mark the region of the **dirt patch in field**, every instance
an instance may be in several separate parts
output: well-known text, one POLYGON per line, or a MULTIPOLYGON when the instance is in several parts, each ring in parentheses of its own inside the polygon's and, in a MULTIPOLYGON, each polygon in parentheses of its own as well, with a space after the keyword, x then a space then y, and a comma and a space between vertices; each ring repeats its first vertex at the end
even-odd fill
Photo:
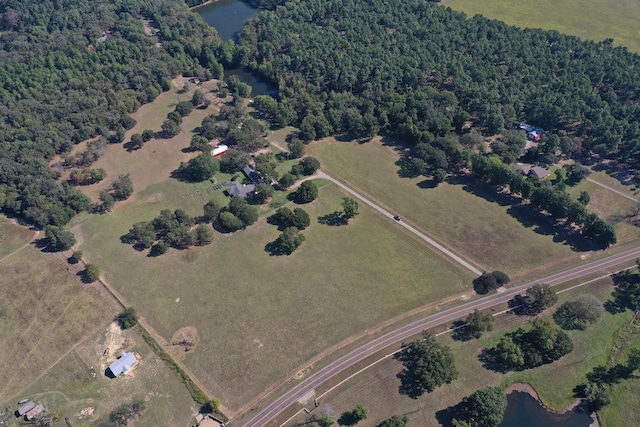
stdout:
POLYGON ((154 203, 159 201, 162 197, 162 193, 154 193, 146 199, 146 202, 149 203, 154 203))
POLYGON ((106 330, 104 338, 101 343, 102 345, 96 349, 100 361, 100 365, 102 370, 106 369, 109 365, 115 361, 125 348, 130 347, 134 344, 131 339, 126 337, 117 322, 112 322, 106 330))
POLYGON ((186 354, 194 350, 199 342, 199 336, 196 327, 192 326, 187 326, 181 328, 174 333, 170 341, 174 355, 180 358, 184 357, 186 354))

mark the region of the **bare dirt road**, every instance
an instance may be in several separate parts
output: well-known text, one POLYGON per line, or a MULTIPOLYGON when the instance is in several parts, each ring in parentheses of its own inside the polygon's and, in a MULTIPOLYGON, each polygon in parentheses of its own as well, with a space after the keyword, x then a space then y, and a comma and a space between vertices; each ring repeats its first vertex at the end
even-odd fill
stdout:
MULTIPOLYGON (((283 411, 303 397, 311 394, 314 389, 351 366, 384 349, 418 334, 422 331, 460 319, 475 309, 482 310, 505 303, 528 288, 537 283, 544 283, 554 286, 587 276, 640 258, 640 248, 634 248, 623 252, 528 283, 507 289, 503 292, 491 295, 427 317, 404 326, 377 338, 338 359, 304 379, 263 409, 243 426, 248 427, 259 427, 266 426, 283 411)), ((240 426, 231 420, 229 426, 240 426)))

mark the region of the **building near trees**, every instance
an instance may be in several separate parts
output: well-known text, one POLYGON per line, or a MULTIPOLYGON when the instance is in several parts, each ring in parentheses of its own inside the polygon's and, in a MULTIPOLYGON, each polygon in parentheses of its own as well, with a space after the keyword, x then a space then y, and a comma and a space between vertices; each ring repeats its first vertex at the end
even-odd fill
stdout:
POLYGON ((107 369, 112 373, 114 377, 119 377, 119 376, 128 372, 137 365, 138 361, 134 353, 130 352, 125 352, 114 362, 107 369))

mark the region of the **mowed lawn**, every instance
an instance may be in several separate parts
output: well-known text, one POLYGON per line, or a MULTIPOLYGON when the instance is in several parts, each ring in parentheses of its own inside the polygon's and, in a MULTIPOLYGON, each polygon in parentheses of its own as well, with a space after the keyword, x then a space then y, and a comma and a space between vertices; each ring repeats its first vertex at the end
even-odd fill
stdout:
POLYGON ((399 167, 395 163, 400 157, 393 147, 383 145, 378 138, 368 143, 342 142, 331 138, 310 144, 307 151, 318 158, 325 170, 346 182, 358 191, 368 195, 405 219, 425 230, 431 235, 487 271, 498 269, 514 275, 538 267, 559 262, 578 255, 570 246, 562 242, 556 243, 548 222, 538 216, 528 217, 526 211, 522 213, 525 225, 509 213, 511 206, 490 200, 498 199, 495 188, 480 184, 472 177, 460 184, 443 183, 436 188, 421 188, 424 178, 409 179, 398 176, 399 167))
POLYGON ((640 30, 638 24, 640 20, 640 3, 636 0, 534 0, 526 2, 514 0, 445 0, 442 4, 456 10, 463 11, 470 16, 480 14, 489 18, 501 20, 509 24, 525 28, 540 28, 557 31, 587 39, 600 41, 612 37, 617 45, 627 46, 631 51, 640 52, 640 30))
POLYGON ((17 397, 27 387, 76 345, 99 327, 112 319, 115 313, 99 301, 90 287, 81 283, 75 272, 59 255, 44 253, 30 245, 0 261, 0 289, 2 293, 0 304, 0 402, 17 397))
POLYGON ((174 426, 187 426, 198 409, 177 374, 164 362, 157 357, 140 336, 132 330, 122 331, 115 325, 110 325, 95 333, 52 368, 50 372, 21 395, 40 401, 48 408, 57 412, 63 418, 67 416, 73 425, 87 425, 101 417, 107 416, 114 408, 138 398, 145 400, 146 409, 141 418, 136 419, 135 425, 141 427, 174 426), (113 360, 123 351, 133 351, 141 356, 140 361, 131 374, 114 379, 105 376, 104 371, 113 360), (94 415, 89 418, 80 418, 80 411, 88 407, 94 408, 94 415), (102 357, 105 347, 110 347, 110 357, 102 357), (96 377, 91 377, 89 373, 92 366, 96 371, 96 377))
MULTIPOLYGON (((522 382, 533 386, 546 406, 556 411, 561 411, 574 401, 572 389, 576 385, 587 380, 585 376, 593 367, 607 362, 608 347, 616 330, 628 324, 634 315, 629 312, 616 315, 604 313, 598 323, 584 331, 568 331, 575 348, 573 352, 556 362, 533 369, 504 375, 485 369, 477 358, 482 349, 496 345, 501 335, 518 327, 527 327, 529 319, 509 314, 496 317, 493 331, 479 339, 463 342, 453 341, 449 335, 444 335, 439 338, 453 349, 459 374, 457 380, 415 400, 399 394, 398 389, 400 382, 396 375, 403 368, 400 363, 390 358, 363 372, 320 400, 321 404, 314 414, 328 412, 336 418, 344 411, 352 409, 356 404, 362 404, 367 408, 368 418, 360 424, 364 427, 375 426, 381 421, 394 415, 407 414, 410 419, 409 425, 432 426, 440 425, 435 417, 437 412, 460 402, 463 397, 482 387, 503 385, 522 382)), ((622 419, 638 419, 630 417, 637 411, 639 400, 619 395, 618 388, 622 389, 622 385, 633 388, 637 380, 628 380, 615 387, 620 400, 616 407, 628 412, 617 416, 622 419)), ((562 294, 558 304, 581 293, 591 293, 606 301, 611 291, 604 287, 611 282, 607 280, 573 291, 562 294)), ((555 311, 556 306, 542 316, 552 322, 551 314, 555 311)), ((609 426, 609 409, 605 414, 605 425, 609 426)), ((305 417, 301 416, 294 421, 304 422, 305 417)))
MULTIPOLYGON (((469 291, 472 278, 438 254, 403 233, 397 225, 361 206, 359 215, 347 226, 319 225, 317 218, 340 209, 342 194, 332 185, 322 186, 318 200, 302 207, 311 215, 312 225, 304 231, 306 240, 292 256, 270 256, 263 248, 280 234, 276 227, 262 219, 247 229, 231 235, 216 234, 212 245, 181 251, 171 250, 166 254, 153 259, 118 240, 135 221, 152 219, 163 208, 177 208, 181 200, 167 194, 182 194, 187 185, 169 180, 164 188, 149 188, 125 209, 100 216, 86 216, 80 226, 84 252, 90 261, 101 266, 107 279, 168 341, 180 327, 196 326, 200 339, 197 348, 185 357, 186 363, 227 408, 235 410, 261 392, 268 386, 320 352, 353 335, 409 310, 451 295, 469 291), (153 204, 145 201, 148 193, 167 193, 153 204)), ((204 201, 183 200, 182 207, 195 214, 204 201)))

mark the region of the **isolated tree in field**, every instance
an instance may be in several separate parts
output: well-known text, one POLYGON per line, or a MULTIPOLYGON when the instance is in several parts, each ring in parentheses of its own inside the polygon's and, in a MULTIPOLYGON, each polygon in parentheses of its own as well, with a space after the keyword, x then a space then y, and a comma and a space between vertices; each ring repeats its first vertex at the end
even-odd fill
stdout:
POLYGON ((141 135, 144 142, 147 142, 155 137, 155 132, 149 129, 147 129, 143 131, 142 135, 141 135))
POLYGON ((275 251, 273 252, 289 255, 293 253, 304 241, 305 237, 300 231, 297 227, 286 227, 277 239, 273 242, 273 246, 275 246, 275 251))
POLYGON ((85 269, 85 275, 88 281, 90 282, 94 282, 100 278, 100 273, 101 275, 100 269, 97 265, 93 264, 86 264, 85 269))
POLYGON ((470 395, 464 398, 462 402, 461 415, 462 420, 467 422, 474 427, 497 427, 502 423, 507 406, 507 397, 503 390, 499 387, 485 387, 474 392, 470 395))
POLYGON ((264 204, 270 198, 274 195, 275 191, 272 185, 265 183, 259 183, 256 187, 254 194, 252 198, 253 202, 259 204, 264 204))
POLYGON ((162 124, 161 128, 162 136, 165 138, 171 138, 179 134, 181 130, 180 125, 174 121, 172 120, 166 119, 162 124))
POLYGON ((138 321, 138 317, 135 309, 131 307, 127 307, 115 318, 121 328, 126 330, 136 325, 138 321))
POLYGON ((345 425, 352 426, 367 418, 367 412, 365 407, 359 404, 352 410, 344 412, 338 421, 339 425, 345 425))
POLYGON ((58 251, 62 251, 70 249, 76 242, 75 236, 72 232, 68 231, 56 226, 45 226, 45 235, 48 240, 50 245, 54 250, 58 251))
POLYGON ((558 299, 557 295, 553 289, 549 285, 543 284, 536 284, 525 291, 530 300, 530 304, 529 305, 533 311, 539 313, 552 306, 556 303, 558 299))
POLYGON ((207 245, 211 243, 213 239, 213 232, 210 226, 203 224, 201 224, 196 227, 195 232, 194 243, 198 246, 202 246, 207 245))
POLYGON ((130 141, 131 149, 136 150, 142 148, 145 142, 141 135, 138 133, 134 133, 131 137, 130 141))
POLYGON ((561 328, 569 330, 573 329, 582 330, 586 329, 589 325, 595 323, 600 317, 604 310, 602 304, 595 296, 587 294, 588 295, 581 295, 573 299, 562 304, 553 315, 554 320, 561 328))
POLYGON ((122 174, 112 183, 111 187, 113 195, 116 200, 125 200, 130 197, 134 190, 132 180, 130 174, 122 174))
POLYGON ((75 264, 79 263, 82 259, 83 255, 82 251, 75 251, 70 258, 71 263, 75 264))
POLYGON ((395 415, 390 418, 378 424, 376 427, 404 427, 406 426, 408 422, 408 418, 405 416, 399 416, 395 415))
POLYGON ((188 116, 193 110, 194 106, 193 102, 183 101, 177 104, 175 108, 175 111, 183 117, 188 116))
POLYGON ((303 181, 300 185, 296 193, 298 200, 303 203, 308 203, 314 200, 318 197, 318 189, 316 185, 311 181, 303 181))
POLYGON ((335 424, 336 420, 333 419, 326 414, 314 419, 315 423, 320 427, 330 427, 335 424))
POLYGON ((99 194, 99 199, 101 202, 100 206, 96 207, 96 211, 100 213, 105 213, 111 211, 115 205, 116 200, 112 193, 107 190, 102 190, 99 194))
POLYGON ((343 198, 342 202, 343 212, 343 216, 347 221, 352 218, 358 215, 358 202, 351 198, 343 198))
POLYGON ((416 399, 426 392, 431 392, 441 385, 450 383, 457 378, 458 374, 450 348, 438 342, 432 333, 424 331, 422 340, 417 340, 405 346, 403 350, 395 356, 405 367, 398 376, 401 380, 400 393, 416 399))
POLYGON ((316 158, 312 157, 307 157, 303 159, 298 163, 302 166, 302 169, 303 175, 309 176, 314 174, 320 167, 320 163, 316 158))
POLYGON ((280 186, 284 188, 288 188, 293 185, 296 181, 296 177, 290 173, 286 173, 280 178, 278 182, 280 186))
POLYGON ((579 196, 578 201, 581 204, 585 206, 589 203, 591 199, 589 193, 585 191, 582 191, 579 196))
POLYGON ((109 420, 113 423, 117 425, 128 425, 129 422, 134 419, 141 415, 145 408, 145 401, 142 399, 134 399, 133 401, 119 406, 115 409, 109 414, 109 420))
POLYGON ((484 314, 476 309, 463 320, 453 324, 459 328, 454 331, 453 339, 467 340, 473 338, 477 339, 481 337, 483 332, 492 330, 493 318, 490 314, 484 314))

